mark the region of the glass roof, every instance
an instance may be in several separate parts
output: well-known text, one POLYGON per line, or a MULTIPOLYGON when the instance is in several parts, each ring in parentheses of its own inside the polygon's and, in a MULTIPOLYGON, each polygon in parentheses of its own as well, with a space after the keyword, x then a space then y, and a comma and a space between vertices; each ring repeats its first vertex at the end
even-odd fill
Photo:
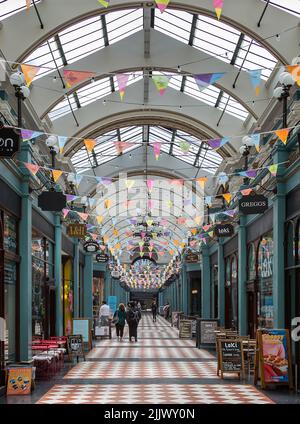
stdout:
MULTIPOLYGON (((295 14, 293 15, 299 16, 300 14, 300 0, 271 0, 270 2, 269 0, 269 5, 277 7, 284 11, 288 13, 295 14)), ((261 0, 265 3, 268 1, 266 0, 261 0)))
MULTIPOLYGON (((26 0, 0 0, 0 20, 3 20, 25 9, 26 9, 26 0)), ((37 4, 42 0, 35 0, 35 3, 37 4)))
POLYGON ((204 168, 210 173, 214 174, 222 160, 221 156, 210 148, 206 143, 191 135, 179 130, 171 129, 159 126, 131 126, 111 131, 96 138, 97 143, 92 154, 88 153, 84 145, 70 158, 77 171, 95 168, 117 157, 118 156, 114 142, 119 140, 127 142, 135 143, 136 145, 129 147, 124 154, 136 149, 146 142, 151 146, 156 142, 162 142, 161 151, 180 159, 184 162, 199 168, 204 168), (186 140, 190 145, 188 153, 184 154, 181 148, 181 143, 186 140))

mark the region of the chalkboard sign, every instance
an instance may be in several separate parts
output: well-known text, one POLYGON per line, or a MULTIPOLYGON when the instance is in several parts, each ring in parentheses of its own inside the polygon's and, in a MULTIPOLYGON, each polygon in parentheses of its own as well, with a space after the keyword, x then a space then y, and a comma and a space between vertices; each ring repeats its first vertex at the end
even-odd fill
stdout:
POLYGON ((234 339, 219 339, 219 350, 221 369, 221 377, 223 380, 223 373, 236 373, 240 375, 244 376, 244 361, 242 341, 234 339))
POLYGON ((190 339, 192 339, 192 321, 190 320, 180 320, 179 323, 179 338, 190 339))
POLYGON ((67 337, 67 348, 69 359, 76 357, 78 362, 78 357, 83 357, 85 361, 84 346, 84 344, 82 335, 70 335, 68 336, 67 337))
POLYGON ((197 347, 200 348, 215 348, 216 339, 215 332, 216 329, 218 325, 218 320, 216 319, 198 319, 197 322, 197 347))
POLYGON ((88 349, 91 349, 92 345, 90 321, 88 318, 75 318, 77 319, 73 319, 73 330, 72 330, 74 334, 78 334, 82 335, 83 341, 84 343, 88 345, 88 349))

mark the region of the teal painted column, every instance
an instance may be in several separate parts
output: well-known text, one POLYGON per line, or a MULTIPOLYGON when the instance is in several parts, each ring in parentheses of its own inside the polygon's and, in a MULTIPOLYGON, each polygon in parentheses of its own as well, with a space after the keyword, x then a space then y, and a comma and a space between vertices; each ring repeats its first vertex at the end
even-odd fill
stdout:
POLYGON ((104 300, 107 301, 108 297, 110 294, 110 284, 111 276, 109 271, 106 271, 105 275, 104 284, 104 300))
POLYGON ((62 227, 60 214, 56 213, 54 216, 55 224, 55 270, 54 274, 55 286, 55 310, 56 314, 55 323, 55 328, 56 336, 63 336, 63 298, 62 275, 62 227))
POLYGON ((247 249, 246 218, 243 214, 240 217, 240 222, 238 230, 238 294, 238 326, 240 335, 247 335, 248 332, 247 327, 247 295, 246 291, 247 269, 247 249))
MULTIPOLYGON (((274 322, 274 328, 285 328, 285 257, 284 252, 286 208, 285 184, 282 180, 282 176, 284 171, 284 166, 280 165, 278 168, 276 180, 277 180, 277 193, 273 199, 273 261, 273 300, 274 322)), ((273 163, 280 163, 286 161, 288 157, 285 147, 279 141, 273 159, 273 163)))
POLYGON ((74 251, 73 258, 73 280, 74 284, 73 288, 74 294, 73 293, 74 305, 74 313, 73 311, 74 318, 78 318, 79 316, 79 243, 78 239, 75 239, 74 245, 73 247, 74 251))
POLYGON ((207 246, 202 246, 202 256, 201 279, 201 318, 210 318, 211 310, 210 305, 211 307, 211 276, 210 267, 209 250, 207 246))
POLYGON ((219 239, 218 244, 218 317, 220 322, 220 326, 224 326, 225 324, 225 273, 224 252, 224 245, 223 247, 224 241, 221 239, 219 239))
POLYGON ((93 298, 92 294, 93 276, 93 254, 85 254, 84 275, 84 283, 83 304, 83 308, 84 318, 93 318, 93 298))
MULTIPOLYGON (((31 359, 32 355, 31 347, 32 341, 32 200, 29 191, 29 185, 30 177, 29 172, 25 167, 21 167, 24 174, 21 185, 22 190, 21 209, 21 218, 19 230, 19 253, 21 258, 20 265, 20 307, 19 311, 20 315, 20 336, 19 340, 20 344, 20 348, 19 357, 20 361, 27 361, 31 359)), ((19 160, 26 162, 31 162, 30 148, 28 143, 21 143, 21 151, 19 155, 19 160)))
POLYGON ((188 285, 187 274, 186 265, 184 264, 182 268, 182 310, 187 316, 189 309, 188 301, 189 303, 188 294, 188 285))

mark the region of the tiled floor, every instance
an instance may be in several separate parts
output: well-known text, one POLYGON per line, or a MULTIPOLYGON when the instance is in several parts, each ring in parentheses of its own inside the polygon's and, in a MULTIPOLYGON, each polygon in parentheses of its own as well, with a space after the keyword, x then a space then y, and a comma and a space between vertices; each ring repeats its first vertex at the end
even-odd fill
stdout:
POLYGON ((131 404, 158 404, 171 403, 178 404, 193 403, 206 404, 237 403, 248 404, 273 403, 271 399, 249 384, 243 384, 233 375, 222 381, 216 374, 216 361, 212 354, 204 350, 195 349, 195 342, 190 340, 179 340, 177 330, 170 327, 168 323, 159 316, 155 324, 149 316, 144 316, 139 327, 138 342, 129 342, 128 337, 121 342, 117 341, 114 334, 112 339, 98 340, 92 351, 86 356, 86 360, 75 365, 44 394, 37 402, 41 404, 74 403, 131 404))

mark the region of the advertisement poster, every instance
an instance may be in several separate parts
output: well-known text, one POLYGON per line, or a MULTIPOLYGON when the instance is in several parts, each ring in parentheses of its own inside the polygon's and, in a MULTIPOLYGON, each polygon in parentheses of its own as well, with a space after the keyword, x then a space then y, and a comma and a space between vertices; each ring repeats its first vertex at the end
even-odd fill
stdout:
POLYGON ((8 368, 7 394, 8 395, 29 395, 31 392, 32 370, 31 367, 24 368, 20 368, 16 367, 17 368, 8 368))
POLYGON ((113 315, 116 310, 117 308, 117 297, 115 296, 108 296, 108 303, 110 310, 110 311, 113 315))
POLYGON ((277 383, 275 382, 288 383, 289 381, 289 359, 288 344, 287 339, 286 330, 275 330, 269 329, 267 330, 262 330, 262 338, 263 360, 263 368, 265 383, 277 383))

